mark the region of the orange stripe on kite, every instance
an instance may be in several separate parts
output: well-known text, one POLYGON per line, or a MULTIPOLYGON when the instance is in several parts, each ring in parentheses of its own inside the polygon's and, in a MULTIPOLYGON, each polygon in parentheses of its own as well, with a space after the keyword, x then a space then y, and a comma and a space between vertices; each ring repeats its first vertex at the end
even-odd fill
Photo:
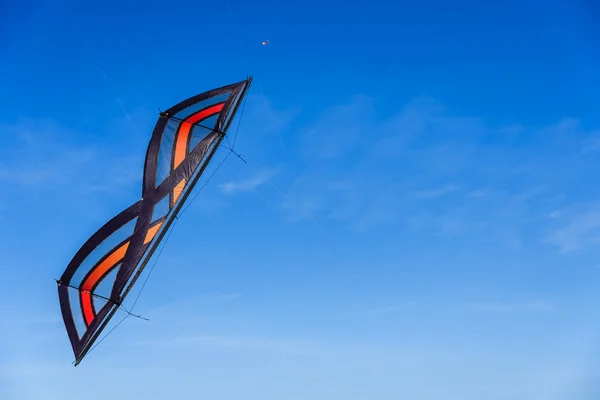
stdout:
POLYGON ((206 108, 186 118, 186 122, 187 121, 193 124, 198 122, 221 111, 223 108, 225 103, 219 103, 212 106, 206 108))
POLYGON ((81 302, 82 302, 84 315, 87 326, 89 326, 93 320, 94 319, 94 315, 92 307, 92 302, 90 293, 86 292, 80 292, 81 302))
POLYGON ((147 230, 146 236, 144 242, 144 244, 146 244, 152 241, 154 237, 162 225, 162 222, 153 226, 147 230))
POLYGON ((126 242, 107 257, 96 267, 80 287, 81 299, 86 323, 89 326, 95 317, 93 312, 92 301, 90 293, 94 287, 110 270, 112 268, 123 259, 130 242, 126 242))
POLYGON ((179 165, 185 158, 187 154, 187 146, 189 135, 192 125, 221 111, 224 107, 224 103, 220 103, 202 110, 190 116, 184 121, 181 124, 175 144, 175 151, 173 164, 173 168, 177 168, 179 165))
POLYGON ((186 181, 184 178, 182 181, 181 180, 173 190, 173 201, 171 206, 174 206, 186 185, 186 181))

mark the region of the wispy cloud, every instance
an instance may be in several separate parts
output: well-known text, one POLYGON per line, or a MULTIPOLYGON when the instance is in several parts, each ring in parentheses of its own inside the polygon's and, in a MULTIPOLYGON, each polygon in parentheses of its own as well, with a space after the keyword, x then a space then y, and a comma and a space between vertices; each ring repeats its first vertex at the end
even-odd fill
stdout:
POLYGON ((74 132, 64 128, 52 121, 36 121, 29 119, 23 119, 14 124, 0 124, 0 131, 7 142, 1 151, 0 172, 0 180, 6 183, 22 186, 29 186, 50 185, 67 181, 96 156, 95 150, 90 146, 77 146, 69 144, 64 140, 66 136, 73 136, 74 132))
POLYGON ((497 313, 518 313, 541 312, 549 312, 556 311, 556 306, 550 302, 546 301, 531 301, 529 302, 482 302, 468 303, 468 307, 476 310, 497 313))
POLYGON ((242 192, 252 191, 262 185, 266 183, 272 178, 274 174, 274 170, 269 169, 260 171, 255 175, 249 178, 241 180, 231 181, 225 182, 219 185, 220 189, 227 194, 234 194, 242 192))
POLYGON ((219 336, 211 335, 191 334, 193 335, 177 336, 167 338, 143 340, 138 342, 139 345, 152 347, 156 346, 179 347, 199 346, 223 348, 238 350, 248 350, 271 351, 287 353, 304 353, 314 348, 315 344, 305 340, 279 339, 260 337, 219 336))
POLYGON ((252 135, 253 137, 257 134, 261 135, 277 135, 288 126, 290 122, 296 118, 300 114, 300 110, 296 108, 282 110, 275 107, 265 95, 260 86, 257 86, 256 93, 248 96, 248 104, 245 110, 244 119, 242 123, 246 126, 252 126, 261 127, 257 133, 252 135))
POLYGON ((324 118, 312 124, 303 136, 304 144, 302 154, 311 162, 310 167, 297 177, 291 187, 284 205, 296 221, 304 215, 319 216, 349 222, 356 230, 363 231, 383 225, 395 224, 410 216, 410 207, 413 200, 432 199, 458 190, 458 185, 449 182, 449 173, 461 168, 469 154, 452 142, 451 134, 476 137, 488 131, 478 118, 445 116, 443 107, 430 98, 419 98, 407 105, 397 113, 385 118, 378 117, 373 100, 358 95, 349 104, 326 110, 324 118), (439 187, 427 190, 422 189, 425 179, 439 187), (422 141, 430 144, 425 148, 422 141))
POLYGON ((546 237, 547 242, 557 247, 561 252, 566 253, 581 251, 591 246, 597 246, 600 242, 600 205, 596 203, 590 203, 566 208, 566 209, 553 211, 549 216, 557 225, 553 232, 546 237))
POLYGON ((300 112, 298 108, 282 109, 271 103, 264 94, 258 84, 255 89, 256 93, 248 97, 248 101, 243 117, 238 120, 240 125, 232 126, 228 134, 231 141, 235 141, 235 149, 243 149, 243 156, 249 163, 254 164, 256 159, 268 157, 270 160, 279 159, 283 160, 291 154, 290 148, 292 144, 284 135, 295 119, 299 116, 300 112), (242 127, 239 131, 238 126, 242 127))
POLYGON ((0 131, 7 142, 0 151, 0 181, 24 187, 55 188, 61 185, 73 185, 78 189, 88 192, 93 191, 113 191, 141 180, 142 165, 139 160, 111 151, 111 146, 94 141, 94 136, 77 132, 50 120, 35 120, 24 118, 12 124, 0 124, 0 131), (98 179, 101 174, 110 181, 98 179), (104 181, 104 184, 95 183, 104 181))
POLYGON ((580 192, 574 189, 573 177, 575 173, 583 179, 593 178, 594 164, 590 155, 582 157, 581 152, 595 136, 597 131, 583 129, 579 121, 567 118, 544 127, 528 127, 518 123, 495 126, 476 116, 451 115, 444 106, 429 97, 417 98, 391 115, 378 115, 375 101, 358 95, 347 104, 326 110, 323 117, 301 131, 301 156, 305 161, 305 169, 293 178, 283 205, 293 222, 308 218, 325 219, 341 222, 361 233, 392 226, 438 232, 447 235, 478 233, 480 237, 499 242, 513 248, 521 247, 524 241, 539 241, 543 231, 533 232, 531 226, 546 228, 545 219, 551 210, 573 201, 580 192), (441 200, 434 205, 423 200, 441 200))
POLYGON ((420 199, 426 200, 430 199, 434 199, 456 191, 458 187, 454 185, 444 185, 444 186, 437 188, 427 190, 423 190, 413 191, 412 194, 415 198, 420 199))
POLYGON ((223 315, 214 316, 215 309, 221 312, 229 307, 228 304, 239 300, 243 297, 243 293, 233 292, 215 292, 213 293, 204 293, 182 298, 176 301, 162 303, 144 312, 150 319, 159 321, 165 319, 171 319, 174 314, 181 314, 183 319, 189 322, 195 318, 199 321, 209 318, 213 321, 215 318, 228 319, 223 315), (198 310, 203 310, 206 314, 198 314, 198 310), (210 317, 206 316, 210 314, 210 317))
MULTIPOLYGON (((354 151, 361 151, 361 147, 365 145, 361 140, 365 138, 369 124, 373 118, 373 100, 363 96, 355 96, 350 103, 332 107, 325 111, 321 117, 305 129, 301 137, 301 152, 307 159, 333 159, 347 154, 354 151)), ((374 135, 378 127, 374 127, 368 134, 374 135)))
POLYGON ((403 303, 390 304, 383 306, 365 309, 365 310, 353 312, 345 316, 348 318, 373 317, 388 314, 397 313, 403 310, 405 310, 409 307, 415 305, 413 302, 407 302, 403 303))
POLYGON ((547 313, 557 311, 558 307, 552 302, 545 300, 540 300, 522 301, 516 300, 512 301, 508 300, 498 301, 469 301, 456 299, 452 300, 448 299, 432 298, 428 299, 422 298, 417 301, 410 301, 394 303, 377 307, 369 308, 352 312, 344 316, 343 319, 354 318, 377 317, 377 318, 409 311, 413 313, 416 309, 423 313, 440 312, 442 309, 444 313, 461 313, 466 310, 477 311, 488 313, 509 314, 534 313, 547 313))

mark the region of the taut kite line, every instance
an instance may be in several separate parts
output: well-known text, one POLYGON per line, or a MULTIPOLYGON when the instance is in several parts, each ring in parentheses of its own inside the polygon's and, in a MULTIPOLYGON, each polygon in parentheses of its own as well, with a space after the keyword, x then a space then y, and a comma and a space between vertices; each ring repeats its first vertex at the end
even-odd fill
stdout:
POLYGON ((63 318, 75 357, 75 366, 80 363, 118 309, 142 272, 221 143, 252 81, 251 77, 246 80, 202 93, 187 99, 160 113, 147 149, 143 175, 142 198, 111 219, 86 241, 73 258, 58 281, 58 294, 63 318))

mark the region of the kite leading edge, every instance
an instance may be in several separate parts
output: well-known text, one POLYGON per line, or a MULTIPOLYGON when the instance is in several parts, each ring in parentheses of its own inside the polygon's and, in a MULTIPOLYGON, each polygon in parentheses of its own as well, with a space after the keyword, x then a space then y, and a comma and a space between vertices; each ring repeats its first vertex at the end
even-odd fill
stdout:
POLYGON ((80 363, 118 309, 142 272, 222 141, 252 81, 252 77, 243 81, 211 90, 189 98, 160 113, 147 149, 143 175, 142 198, 111 219, 87 240, 75 255, 58 281, 58 294, 63 319, 75 356, 75 366, 80 363))

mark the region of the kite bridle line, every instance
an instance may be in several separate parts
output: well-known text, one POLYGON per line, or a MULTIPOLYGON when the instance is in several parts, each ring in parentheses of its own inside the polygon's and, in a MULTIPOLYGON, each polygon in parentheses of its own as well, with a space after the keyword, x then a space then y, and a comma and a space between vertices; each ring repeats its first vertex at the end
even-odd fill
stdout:
POLYGON ((55 279, 56 283, 59 285, 65 286, 80 291, 78 292, 86 293, 93 297, 101 299, 114 305, 119 307, 120 310, 123 311, 129 315, 138 318, 149 321, 149 319, 140 315, 133 314, 131 311, 126 308, 119 302, 117 302, 107 297, 85 290, 79 288, 72 285, 63 283, 59 280, 55 279))
MULTIPOLYGON (((185 192, 175 206, 173 210, 173 217, 167 220, 164 227, 159 231, 155 239, 150 247, 143 256, 143 260, 139 265, 136 272, 125 289, 119 297, 117 302, 122 303, 144 270, 166 233, 169 232, 164 244, 149 272, 151 273, 159 258, 166 244, 172 230, 169 230, 174 221, 178 221, 178 214, 181 209, 216 152, 220 146, 241 104, 247 93, 253 78, 250 76, 246 78, 246 84, 239 95, 230 114, 232 117, 226 120, 223 131, 211 130, 219 134, 218 139, 212 144, 212 148, 209 153, 204 163, 190 182, 190 190, 185 192)), ((92 345, 98 338, 118 309, 114 305, 104 318, 98 329, 94 333, 81 353, 74 363, 76 367, 88 353, 95 348, 123 322, 130 315, 129 313, 102 338, 96 343, 92 345)), ((212 173, 196 195, 191 199, 189 204, 183 209, 182 214, 199 194, 233 151, 232 147, 224 159, 212 173)), ((132 311, 150 275, 149 273, 131 309, 132 311)), ((238 127, 235 134, 236 138, 241 124, 242 112, 238 121, 238 127)))

